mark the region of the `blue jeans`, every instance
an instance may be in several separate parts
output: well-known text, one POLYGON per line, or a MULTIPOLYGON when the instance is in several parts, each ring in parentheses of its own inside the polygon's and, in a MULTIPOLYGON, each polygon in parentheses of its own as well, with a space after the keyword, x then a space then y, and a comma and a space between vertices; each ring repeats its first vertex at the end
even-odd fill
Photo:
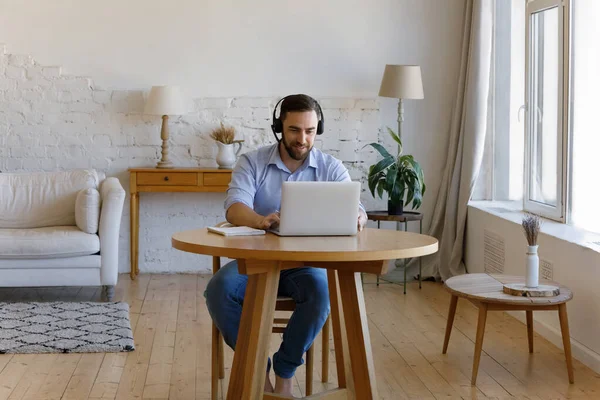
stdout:
MULTIPOLYGON (((303 355, 310 347, 323 326, 329 314, 330 310, 327 276, 325 269, 307 267, 281 271, 278 290, 278 295, 290 297, 296 302, 296 308, 291 317, 283 336, 283 341, 278 351, 273 355, 273 368, 277 376, 284 378, 292 378, 297 367, 303 364, 303 355)), ((242 306, 248 280, 248 275, 239 274, 236 260, 232 261, 220 269, 209 282, 204 294, 209 312, 213 321, 221 333, 228 346, 235 350, 242 311, 242 306)))

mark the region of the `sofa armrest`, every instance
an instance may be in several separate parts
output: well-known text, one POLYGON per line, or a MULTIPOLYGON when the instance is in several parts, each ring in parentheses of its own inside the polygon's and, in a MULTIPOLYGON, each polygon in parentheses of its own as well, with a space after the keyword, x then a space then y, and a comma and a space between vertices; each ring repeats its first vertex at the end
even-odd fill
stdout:
POLYGON ((99 226, 99 232, 101 263, 101 281, 102 285, 116 285, 118 277, 118 255, 120 228, 123 207, 125 196, 125 192, 118 179, 114 177, 109 177, 103 181, 100 188, 101 202, 101 206, 99 226))

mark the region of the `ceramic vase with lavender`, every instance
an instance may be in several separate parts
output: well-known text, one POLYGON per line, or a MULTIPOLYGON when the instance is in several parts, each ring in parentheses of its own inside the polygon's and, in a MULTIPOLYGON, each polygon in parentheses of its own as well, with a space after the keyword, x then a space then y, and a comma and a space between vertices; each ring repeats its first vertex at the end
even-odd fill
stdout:
POLYGON ((539 265, 538 246, 537 241, 540 230, 540 219, 537 215, 529 214, 522 219, 522 224, 526 238, 528 243, 526 256, 525 285, 530 288, 537 288, 539 284, 539 265))
POLYGON ((538 287, 539 283, 539 257, 537 252, 538 248, 538 244, 533 246, 528 246, 526 257, 526 286, 530 288, 534 288, 538 287))

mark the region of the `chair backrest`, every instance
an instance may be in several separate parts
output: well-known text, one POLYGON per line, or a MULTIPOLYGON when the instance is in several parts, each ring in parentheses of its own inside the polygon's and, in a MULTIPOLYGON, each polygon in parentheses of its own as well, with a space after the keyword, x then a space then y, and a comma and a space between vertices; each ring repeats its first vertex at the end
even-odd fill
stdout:
POLYGON ((101 182, 101 176, 94 170, 72 170, 70 171, 19 173, 0 173, 0 228, 30 228, 65 225, 75 225, 75 204, 78 192, 83 189, 92 188, 98 189, 101 182))

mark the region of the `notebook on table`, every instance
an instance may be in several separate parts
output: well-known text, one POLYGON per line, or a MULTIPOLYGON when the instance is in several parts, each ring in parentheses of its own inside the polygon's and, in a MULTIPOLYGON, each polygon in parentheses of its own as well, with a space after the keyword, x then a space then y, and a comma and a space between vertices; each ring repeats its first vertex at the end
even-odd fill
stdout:
POLYGON ((266 234, 266 230, 257 229, 245 226, 237 226, 227 223, 220 223, 213 227, 207 227, 208 231, 225 236, 241 236, 262 235, 266 234))

